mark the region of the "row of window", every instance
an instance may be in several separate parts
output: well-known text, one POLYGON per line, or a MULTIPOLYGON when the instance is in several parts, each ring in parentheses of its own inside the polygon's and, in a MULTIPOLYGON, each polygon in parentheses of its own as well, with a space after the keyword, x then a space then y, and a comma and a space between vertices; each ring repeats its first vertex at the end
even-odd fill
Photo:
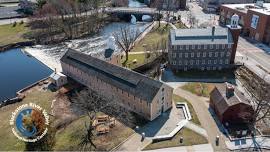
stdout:
POLYGON ((232 44, 206 44, 202 45, 198 44, 199 45, 195 44, 197 45, 193 44, 195 45, 172 45, 171 48, 175 50, 187 50, 202 49, 223 49, 228 48, 229 50, 232 46, 232 44))
POLYGON ((184 61, 180 60, 178 62, 176 61, 171 61, 171 64, 174 65, 199 65, 203 64, 201 65, 210 64, 229 64, 229 59, 224 59, 226 60, 221 59, 219 60, 182 60, 184 61))
MULTIPOLYGON (((212 66, 206 66, 208 67, 203 66, 199 69, 203 71, 206 70, 220 70, 223 68, 221 66, 215 67, 217 66, 210 67, 212 66)), ((183 70, 186 71, 191 68, 189 67, 184 67, 183 70)))
POLYGON ((223 50, 223 52, 201 52, 193 53, 195 52, 187 53, 171 53, 171 55, 173 58, 177 58, 177 57, 181 58, 186 57, 184 58, 193 57, 224 57, 226 55, 228 57, 232 54, 228 51, 226 54, 223 50))

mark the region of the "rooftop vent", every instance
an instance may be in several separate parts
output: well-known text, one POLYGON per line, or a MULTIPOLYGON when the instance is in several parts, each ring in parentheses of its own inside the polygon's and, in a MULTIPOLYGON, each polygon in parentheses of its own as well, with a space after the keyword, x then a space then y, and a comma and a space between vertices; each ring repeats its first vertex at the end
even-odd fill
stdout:
POLYGON ((234 96, 234 86, 228 83, 226 83, 226 97, 229 98, 233 96, 234 96))

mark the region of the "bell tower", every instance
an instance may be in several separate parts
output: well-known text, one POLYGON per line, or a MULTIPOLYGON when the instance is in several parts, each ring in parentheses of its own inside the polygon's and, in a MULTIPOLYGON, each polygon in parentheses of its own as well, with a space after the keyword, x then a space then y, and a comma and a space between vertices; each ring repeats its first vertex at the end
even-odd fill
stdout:
POLYGON ((241 32, 241 30, 242 28, 238 25, 239 21, 239 16, 236 14, 235 14, 231 17, 231 21, 230 25, 227 25, 227 26, 229 30, 232 35, 233 41, 234 45, 233 43, 231 55, 230 64, 234 64, 235 57, 237 49, 237 47, 239 36, 241 32))

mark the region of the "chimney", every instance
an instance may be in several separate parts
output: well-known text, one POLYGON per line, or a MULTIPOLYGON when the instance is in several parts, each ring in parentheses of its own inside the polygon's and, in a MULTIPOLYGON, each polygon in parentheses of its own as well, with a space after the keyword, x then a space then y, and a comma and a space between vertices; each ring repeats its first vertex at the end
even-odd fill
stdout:
POLYGON ((212 29, 212 41, 214 41, 215 30, 215 26, 213 26, 212 29))
POLYGON ((233 96, 234 96, 234 86, 228 83, 226 83, 226 97, 229 98, 233 96))
POLYGON ((215 26, 213 26, 212 29, 212 36, 216 35, 215 34, 215 26))

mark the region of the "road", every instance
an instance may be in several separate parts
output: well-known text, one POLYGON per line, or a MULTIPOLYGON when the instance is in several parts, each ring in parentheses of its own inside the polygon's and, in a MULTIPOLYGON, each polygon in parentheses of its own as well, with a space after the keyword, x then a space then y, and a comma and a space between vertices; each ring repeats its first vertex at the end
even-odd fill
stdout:
POLYGON ((259 76, 264 79, 269 83, 270 83, 270 47, 267 46, 263 44, 256 42, 250 42, 245 39, 241 37, 239 39, 236 57, 236 62, 242 63, 259 76))
POLYGON ((17 11, 19 8, 19 6, 13 6, 9 7, 0 7, 0 19, 12 18, 17 17, 21 17, 22 15, 23 14, 19 14, 17 11))

